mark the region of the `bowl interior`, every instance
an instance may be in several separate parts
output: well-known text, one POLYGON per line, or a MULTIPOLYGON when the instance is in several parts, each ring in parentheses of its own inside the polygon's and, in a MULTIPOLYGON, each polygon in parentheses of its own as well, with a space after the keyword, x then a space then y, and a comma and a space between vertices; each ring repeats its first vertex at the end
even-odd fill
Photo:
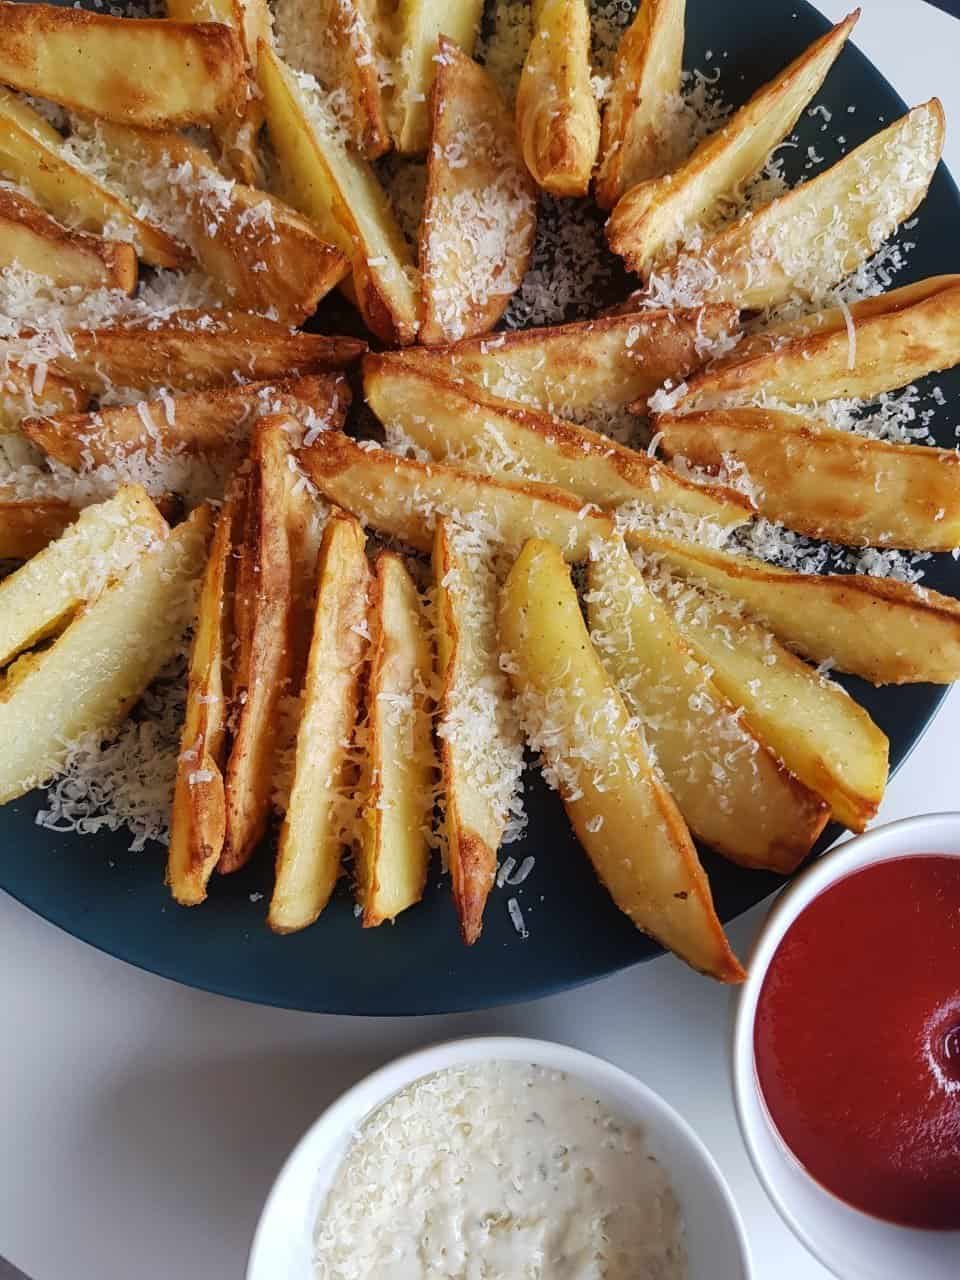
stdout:
POLYGON ((415 1079, 454 1065, 492 1060, 528 1062, 564 1071, 587 1083, 612 1110, 644 1125, 651 1149, 667 1170, 683 1208, 689 1264, 689 1280, 749 1280, 749 1261, 744 1231, 735 1204, 712 1157, 688 1125, 661 1098, 631 1076, 603 1060, 559 1044, 514 1038, 477 1038, 433 1047, 393 1062, 356 1085, 323 1114, 301 1140, 282 1169, 263 1210, 249 1258, 246 1280, 310 1280, 313 1228, 327 1188, 357 1128, 371 1111, 415 1079))

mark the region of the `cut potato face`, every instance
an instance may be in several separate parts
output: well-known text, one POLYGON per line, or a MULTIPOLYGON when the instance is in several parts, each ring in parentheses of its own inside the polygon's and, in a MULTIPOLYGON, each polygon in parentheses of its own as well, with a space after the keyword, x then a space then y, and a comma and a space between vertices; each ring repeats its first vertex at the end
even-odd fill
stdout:
POLYGON ((540 751, 550 779, 558 788, 576 834, 616 905, 638 926, 695 968, 728 983, 742 981, 744 973, 730 949, 713 907, 709 884, 682 816, 652 767, 644 742, 592 645, 566 565, 554 545, 534 540, 526 545, 507 578, 501 597, 499 626, 524 725, 532 746, 540 751))
POLYGON ((397 149, 404 154, 418 154, 426 151, 429 143, 430 123, 428 103, 437 66, 435 60, 439 38, 443 35, 453 42, 469 57, 473 51, 483 9, 483 0, 399 0, 392 22, 396 49, 395 88, 390 99, 391 122, 397 149))
POLYGON ((111 500, 85 508, 74 523, 23 566, 0 582, 0 666, 35 644, 61 629, 81 605, 99 595, 109 582, 127 570, 152 543, 167 536, 167 525, 141 486, 131 485, 121 488, 111 500))
POLYGON ((349 258, 358 306, 369 329, 385 342, 401 345, 415 341, 419 325, 418 279, 411 250, 395 218, 387 196, 368 162, 351 150, 323 93, 309 77, 294 74, 266 44, 260 45, 259 76, 269 131, 277 157, 283 193, 292 205, 310 219, 323 239, 335 245, 349 258))
POLYGON ((11 189, 0 189, 0 269, 17 263, 25 270, 46 278, 57 288, 76 288, 90 292, 102 288, 132 293, 137 281, 137 254, 131 244, 104 240, 96 236, 65 228, 31 201, 11 189))
POLYGON ((401 458, 382 449, 366 449, 340 433, 328 432, 299 453, 301 464, 319 491, 331 502, 357 515, 379 532, 397 538, 418 550, 430 552, 437 517, 447 516, 470 527, 498 546, 517 549, 530 537, 541 537, 556 542, 571 561, 586 559, 592 539, 613 536, 613 519, 565 490, 530 482, 509 483, 442 464, 428 464, 401 458))
POLYGON ((769 631, 740 610, 732 599, 694 589, 668 575, 653 573, 648 583, 701 664, 710 670, 712 680, 734 706, 741 707, 747 723, 806 786, 823 797, 836 820, 859 833, 875 815, 884 794, 888 770, 888 740, 863 709, 841 687, 791 653, 769 631))
POLYGON ((649 556, 659 557, 671 572, 686 580, 709 587, 736 600, 771 629, 781 641, 816 663, 825 662, 877 684, 918 682, 949 683, 960 677, 960 602, 936 592, 894 580, 855 575, 821 575, 794 573, 746 556, 719 551, 649 533, 633 531, 627 540, 649 556))
POLYGON ((154 128, 187 124, 213 124, 239 111, 244 99, 242 46, 237 34, 218 23, 183 23, 167 20, 119 18, 45 4, 6 3, 0 6, 0 80, 18 89, 88 115, 154 128))
POLYGON ((645 455, 598 434, 544 412, 487 396, 470 386, 469 392, 395 359, 372 356, 364 361, 364 398, 386 427, 389 438, 393 429, 438 460, 510 481, 522 478, 557 485, 604 509, 637 500, 657 510, 678 510, 731 527, 746 522, 753 511, 749 499, 730 489, 697 485, 645 455))
POLYGON ((30 658, 0 690, 0 740, 5 745, 0 761, 0 803, 5 803, 48 781, 63 765, 72 744, 87 733, 108 729, 120 722, 174 652, 195 611, 195 586, 202 572, 211 522, 209 508, 198 508, 187 521, 148 550, 124 576, 72 622, 50 648, 30 658))
POLYGON ((429 864, 435 769, 430 699, 433 671, 433 659, 426 619, 412 578, 401 557, 385 551, 377 559, 370 615, 371 640, 366 729, 367 756, 358 863, 358 900, 363 908, 363 927, 376 927, 421 900, 429 864))
POLYGON ((685 0, 642 0, 633 22, 621 38, 614 61, 612 80, 603 115, 600 148, 600 163, 594 185, 595 199, 601 208, 611 210, 624 193, 640 182, 660 177, 670 165, 673 150, 664 135, 670 104, 680 94, 685 20, 685 0))
POLYGON ((454 342, 492 329, 526 274, 533 250, 537 212, 536 190, 518 150, 514 121, 491 76, 442 35, 436 56, 436 71, 431 100, 432 126, 427 165, 427 188, 419 244, 424 316, 419 340, 428 345, 454 342))
POLYGON ((762 515, 807 535, 839 543, 943 551, 960 544, 960 458, 954 450, 885 442, 851 432, 827 428, 799 413, 758 408, 743 408, 659 416, 655 428, 661 435, 661 449, 668 457, 682 456, 699 467, 721 471, 731 458, 743 465, 754 483, 755 502, 762 515))
POLYGON ((681 243, 689 230, 709 219, 720 201, 733 197, 745 182, 761 169, 771 151, 790 133, 805 106, 816 93, 847 40, 859 15, 858 10, 816 41, 774 79, 757 91, 726 125, 703 140, 679 171, 639 183, 626 192, 614 209, 607 226, 608 240, 613 251, 623 257, 629 269, 646 278, 652 268, 681 243))
POLYGON ((538 185, 554 197, 586 196, 600 143, 600 118, 591 83, 590 47, 591 43, 590 14, 585 0, 533 0, 533 34, 521 74, 516 103, 517 134, 527 168, 538 185))
POLYGON ((20 500, 6 500, 0 496, 0 560, 29 560, 65 531, 79 515, 75 504, 60 499, 20 500))
POLYGON ((328 902, 340 870, 342 847, 356 837, 356 809, 347 797, 351 786, 350 755, 360 695, 359 683, 367 653, 370 578, 363 533, 356 519, 334 512, 327 524, 320 549, 316 611, 306 675, 302 695, 293 784, 279 842, 275 886, 267 919, 271 929, 284 934, 311 925, 328 902))

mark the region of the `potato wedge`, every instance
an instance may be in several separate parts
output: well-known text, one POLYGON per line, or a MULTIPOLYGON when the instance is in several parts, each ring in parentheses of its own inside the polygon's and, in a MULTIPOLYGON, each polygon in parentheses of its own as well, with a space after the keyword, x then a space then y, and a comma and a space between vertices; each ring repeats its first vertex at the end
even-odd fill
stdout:
POLYGON ((92 116, 155 128, 185 124, 209 124, 229 118, 243 103, 243 51, 237 33, 218 23, 181 23, 165 20, 119 18, 45 4, 3 3, 0 7, 0 80, 20 90, 92 116))
POLYGON ((61 536, 78 517, 78 508, 72 503, 63 499, 9 500, 0 495, 0 560, 28 560, 40 552, 55 539, 61 536))
POLYGON ((105 186, 75 164, 64 151, 64 142, 60 134, 34 109, 5 89, 0 89, 0 174, 24 186, 41 206, 68 227, 99 233, 109 228, 113 237, 122 236, 132 243, 138 255, 150 266, 178 269, 189 264, 191 254, 162 229, 139 216, 130 202, 105 186))
POLYGON ((84 508, 74 523, 23 566, 0 582, 0 667, 44 638, 61 630, 80 606, 98 596, 111 580, 123 574, 152 543, 167 536, 167 524, 140 485, 126 485, 107 501, 84 508))
POLYGON ((430 855, 430 837, 434 800, 435 760, 429 692, 432 686, 433 656, 425 617, 415 584, 401 556, 385 551, 377 558, 370 614, 371 635, 366 728, 367 763, 361 815, 361 835, 357 872, 357 894, 363 909, 363 927, 376 927, 419 901, 424 892, 430 855))
POLYGON ((468 58, 472 54, 483 10, 483 0, 399 0, 393 20, 396 51, 395 86, 389 100, 391 127, 397 149, 403 153, 420 153, 426 151, 429 143, 430 124, 428 104, 437 65, 435 61, 439 36, 444 35, 455 43, 468 58))
POLYGON ((830 812, 817 794, 787 770, 767 744, 741 716, 738 705, 727 698, 646 584, 621 541, 591 560, 588 573, 588 618, 591 637, 605 668, 631 714, 638 719, 671 794, 692 832, 724 856, 745 866, 790 874, 810 851, 830 812))
POLYGON ((83 388, 56 374, 45 366, 23 367, 11 362, 8 355, 0 379, 0 436, 8 436, 19 431, 20 425, 26 417, 39 414, 74 414, 86 409, 91 399, 90 393, 83 388))
POLYGON ((849 327, 841 311, 834 308, 796 326, 769 329, 748 339, 743 349, 691 378, 679 410, 732 406, 753 400, 761 391, 765 397, 792 403, 809 403, 836 398, 868 399, 960 362, 960 276, 943 276, 849 306, 849 327))
POLYGON ((132 293, 137 283, 137 258, 133 246, 123 242, 105 240, 93 235, 65 228, 31 201, 11 189, 0 188, 0 269, 16 264, 24 269, 49 280, 56 289, 74 287, 89 291, 103 288, 132 293))
POLYGON ((753 509, 749 499, 732 489, 695 484, 650 457, 543 411, 491 397, 472 387, 468 391, 397 360, 370 355, 364 362, 365 399, 390 433, 394 428, 437 460, 511 481, 521 477, 559 486, 606 510, 628 501, 640 501, 654 509, 678 510, 731 527, 748 521, 753 509))
POLYGON ((743 464, 754 482, 757 508, 763 515, 802 533, 836 542, 934 551, 949 550, 960 543, 960 456, 953 450, 886 442, 847 431, 831 429, 799 413, 748 407, 659 416, 655 428, 661 435, 660 449, 669 457, 681 456, 700 467, 719 470, 730 457, 743 464))
POLYGON ((472 945, 481 934, 485 904, 496 877, 497 851, 512 821, 521 817, 519 799, 524 761, 522 737, 514 710, 510 682, 500 667, 497 629, 498 581, 483 540, 445 518, 436 524, 432 558, 436 597, 436 634, 441 687, 438 725, 446 849, 453 898, 464 944, 472 945))
POLYGON ((737 331, 737 311, 730 306, 708 306, 690 311, 653 310, 552 327, 503 332, 432 350, 416 347, 386 358, 414 364, 419 368, 501 398, 534 405, 568 419, 602 425, 631 402, 649 396, 668 379, 679 382, 705 362, 709 348, 737 331))
POLYGON ((176 773, 166 873, 166 881, 176 902, 189 907, 205 901, 208 882, 222 851, 226 825, 225 796, 223 770, 226 762, 228 683, 225 679, 225 655, 229 653, 229 622, 235 547, 244 518, 247 477, 236 477, 215 527, 201 589, 189 668, 186 711, 176 773))
POLYGON ((704 301, 735 303, 745 310, 774 307, 799 294, 813 299, 858 269, 920 204, 932 178, 943 149, 945 122, 942 105, 935 99, 914 109, 838 161, 832 167, 704 241, 696 250, 685 251, 661 269, 665 276, 692 282, 704 301))
POLYGON ((628 268, 646 278, 654 265, 683 242, 686 231, 708 219, 721 199, 732 197, 747 180, 762 167, 772 149, 790 133, 805 106, 816 93, 852 31, 859 15, 857 10, 815 42, 765 86, 761 87, 724 127, 704 139, 682 167, 674 173, 641 182, 626 192, 614 209, 606 228, 610 248, 624 259, 628 268))
POLYGON ((534 539, 525 546, 509 574, 501 594, 499 625, 502 646, 511 658, 511 676, 531 746, 540 751, 550 779, 558 787, 574 831, 615 903, 635 924, 696 969, 726 982, 741 982, 745 974, 730 949, 713 907, 709 884, 681 814, 653 768, 644 742, 592 645, 567 568, 556 546, 534 539))
POLYGON ((131 570, 72 622, 50 648, 35 656, 0 689, 0 803, 5 803, 48 781, 62 766, 73 742, 88 732, 108 729, 120 722, 176 648, 195 610, 195 587, 203 568, 211 521, 209 508, 199 507, 183 524, 148 550, 131 570))
POLYGON ((527 167, 537 184, 554 197, 586 196, 600 143, 600 115, 591 84, 590 46, 591 42, 590 16, 586 0, 533 0, 533 34, 520 77, 516 103, 517 135, 527 167))
POLYGON ((707 586, 740 602, 791 648, 815 662, 825 662, 879 685, 918 682, 949 683, 960 677, 960 602, 932 590, 894 580, 857 575, 817 575, 791 572, 744 555, 715 550, 636 530, 626 540, 647 555, 660 558, 669 570, 686 580, 707 586))
POLYGON ((299 419, 312 429, 342 429, 350 402, 349 384, 342 375, 330 373, 212 388, 131 405, 105 406, 93 413, 24 418, 20 428, 25 436, 52 458, 78 471, 84 465, 114 465, 121 459, 140 452, 149 458, 186 453, 212 458, 233 457, 245 446, 254 423, 265 413, 283 412, 299 419))
POLYGON ((449 466, 403 459, 380 448, 367 449, 340 433, 328 432, 299 453, 301 464, 321 494, 382 533, 394 537, 421 551, 430 552, 437 517, 445 515, 487 537, 491 542, 516 551, 529 537, 542 537, 556 542, 571 561, 586 559, 592 539, 613 536, 613 519, 565 490, 531 482, 509 482, 449 466))
POLYGON ((519 153, 513 119, 492 77, 446 37, 441 35, 431 102, 431 141, 427 163, 427 189, 420 231, 419 254, 423 296, 423 321, 419 340, 428 345, 453 342, 489 331, 503 313, 526 273, 533 251, 537 212, 536 189, 519 153))
POLYGON ((884 794, 888 771, 888 740, 863 709, 839 685, 804 662, 779 643, 772 633, 741 611, 734 602, 710 591, 702 592, 656 572, 647 581, 699 662, 710 670, 713 682, 734 705, 742 709, 746 722, 805 785, 825 799, 835 819, 859 833, 875 815, 884 794))
POLYGON ((602 119, 599 166, 593 189, 598 206, 611 210, 625 192, 642 181, 659 178, 669 167, 672 153, 663 136, 666 110, 670 99, 680 93, 685 19, 685 0, 642 0, 632 23, 620 39, 613 65, 612 80, 602 119))
POLYGON ((349 757, 360 695, 359 684, 367 653, 370 577, 362 529, 354 518, 335 512, 326 524, 319 559, 316 609, 297 737, 294 779, 280 838, 275 885, 268 917, 269 926, 278 933, 294 932, 313 923, 328 902, 339 874, 342 846, 350 841, 356 816, 353 804, 344 793, 348 779, 349 757))
POLYGON ((349 258, 358 304, 367 327, 385 342, 402 345, 415 341, 419 325, 418 281, 411 250, 394 216, 388 198, 369 163, 350 149, 327 99, 310 77, 294 74, 266 44, 260 44, 259 78, 270 136, 276 152, 282 191, 291 204, 313 222, 320 236, 336 246, 349 258))

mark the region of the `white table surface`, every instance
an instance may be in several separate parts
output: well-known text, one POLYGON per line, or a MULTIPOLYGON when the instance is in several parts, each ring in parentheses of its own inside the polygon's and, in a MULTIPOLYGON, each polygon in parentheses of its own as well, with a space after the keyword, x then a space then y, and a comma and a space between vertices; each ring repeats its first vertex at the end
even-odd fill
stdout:
MULTIPOLYGON (((746 1220, 758 1280, 819 1280, 827 1275, 781 1224, 755 1178, 740 1140, 731 1101, 727 1055, 730 997, 667 957, 574 992, 498 1011, 398 1020, 311 1015, 261 1008, 193 991, 122 964, 73 939, 0 895, 0 1028, 0 1252, 37 1280, 167 1280, 173 1277, 239 1280, 261 1202, 286 1152, 319 1111, 355 1079, 398 1053, 463 1034, 514 1033, 557 1039, 605 1056, 657 1089, 691 1121, 721 1164, 746 1220)), ((952 126, 946 150, 954 174, 960 174, 960 88, 956 67, 960 30, 955 20, 915 0, 862 0, 864 13, 854 39, 911 104, 939 93, 952 126)), ((888 792, 881 819, 959 808, 955 744, 960 730, 960 690, 956 690, 888 792)), ((729 929, 737 951, 746 954, 766 908, 760 906, 729 929)), ((849 7, 844 0, 823 0, 821 7, 835 19, 849 7)))

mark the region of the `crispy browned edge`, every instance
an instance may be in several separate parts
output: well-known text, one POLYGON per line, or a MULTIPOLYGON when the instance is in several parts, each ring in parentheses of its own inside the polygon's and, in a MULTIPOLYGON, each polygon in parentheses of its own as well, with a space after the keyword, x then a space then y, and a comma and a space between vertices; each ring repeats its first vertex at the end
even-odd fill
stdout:
POLYGON ((20 193, 10 189, 0 188, 0 219, 19 224, 53 245, 64 244, 100 261, 103 269, 103 286, 130 294, 136 286, 138 268, 136 250, 127 242, 106 240, 96 235, 62 226, 58 221, 20 193))
POLYGON ((42 550, 76 520, 79 510, 73 503, 59 499, 44 499, 8 502, 0 498, 0 560, 27 560, 42 550))

